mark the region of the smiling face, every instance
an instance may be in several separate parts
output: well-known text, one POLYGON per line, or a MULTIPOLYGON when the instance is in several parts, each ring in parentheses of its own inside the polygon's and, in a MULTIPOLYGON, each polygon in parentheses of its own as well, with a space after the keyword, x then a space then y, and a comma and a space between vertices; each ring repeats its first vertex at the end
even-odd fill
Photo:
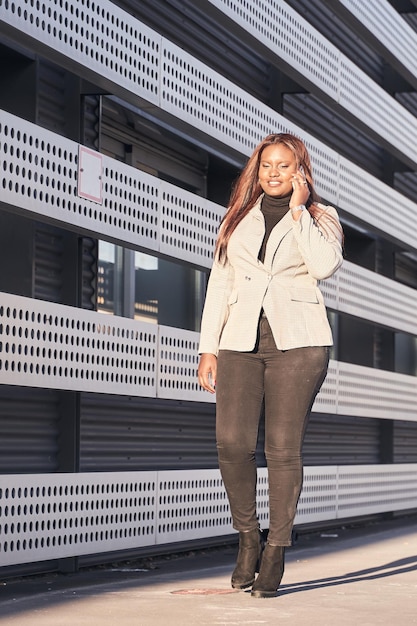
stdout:
POLYGON ((293 190, 292 183, 292 177, 297 171, 298 165, 294 152, 282 144, 274 144, 266 147, 261 154, 258 174, 259 182, 263 191, 269 196, 278 197, 282 197, 291 194, 293 190))

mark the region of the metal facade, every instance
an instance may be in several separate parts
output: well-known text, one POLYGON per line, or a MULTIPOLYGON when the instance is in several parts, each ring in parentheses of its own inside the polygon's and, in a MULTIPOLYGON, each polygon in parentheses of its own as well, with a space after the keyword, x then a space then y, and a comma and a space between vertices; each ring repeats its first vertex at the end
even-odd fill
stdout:
MULTIPOLYGON (((321 284, 336 339, 327 379, 315 403, 305 445, 306 477, 296 522, 307 524, 416 509, 417 427, 417 231, 414 216, 417 208, 417 109, 416 30, 389 2, 240 0, 111 2, 0 0, 0 177, 0 454, 0 565, 10 572, 48 560, 58 569, 64 559, 102 559, 105 554, 141 551, 228 536, 232 531, 227 503, 217 467, 214 437, 214 401, 196 383, 198 328, 168 326, 162 319, 152 322, 98 310, 100 241, 118 247, 127 255, 140 254, 208 274, 218 227, 231 183, 253 148, 269 131, 290 131, 304 137, 312 156, 317 188, 324 200, 338 208, 346 231, 347 258, 340 272, 321 284), (80 196, 80 149, 88 146, 101 158, 100 202, 80 196)), ((260 524, 267 526, 267 478, 264 466, 259 473, 260 524)), ((257 456, 263 465, 261 432, 257 456)))

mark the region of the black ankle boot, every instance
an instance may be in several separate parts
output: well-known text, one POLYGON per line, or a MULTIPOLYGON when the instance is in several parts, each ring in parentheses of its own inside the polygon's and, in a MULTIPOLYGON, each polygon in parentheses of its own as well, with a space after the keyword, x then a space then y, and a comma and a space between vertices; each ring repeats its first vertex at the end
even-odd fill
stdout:
POLYGON ((257 528, 251 531, 239 533, 239 549, 236 566, 232 574, 231 583, 232 587, 238 589, 244 589, 251 586, 255 579, 255 574, 259 569, 259 563, 263 548, 263 542, 260 530, 257 528))
POLYGON ((251 590, 251 596, 259 598, 268 598, 277 596, 277 591, 282 579, 284 571, 284 564, 285 548, 282 546, 274 546, 267 543, 263 552, 261 566, 259 574, 251 590))

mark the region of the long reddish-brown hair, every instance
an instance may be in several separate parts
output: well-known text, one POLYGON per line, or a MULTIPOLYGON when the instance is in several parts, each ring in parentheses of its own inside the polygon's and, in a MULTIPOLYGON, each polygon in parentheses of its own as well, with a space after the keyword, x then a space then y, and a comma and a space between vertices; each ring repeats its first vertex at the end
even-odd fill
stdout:
MULTIPOLYGON (((315 204, 321 200, 314 189, 310 158, 305 145, 297 136, 287 133, 268 134, 255 149, 235 183, 232 190, 227 211, 222 221, 216 245, 215 253, 220 261, 225 261, 227 257, 227 247, 231 236, 237 226, 254 206, 262 191, 258 176, 262 153, 268 146, 280 144, 291 150, 297 160, 297 169, 302 168, 310 191, 310 195, 306 203, 306 208, 317 222, 325 212, 315 204)), ((336 229, 340 232, 341 228, 339 224, 335 222, 336 229)), ((328 216, 330 220, 334 221, 328 216)))

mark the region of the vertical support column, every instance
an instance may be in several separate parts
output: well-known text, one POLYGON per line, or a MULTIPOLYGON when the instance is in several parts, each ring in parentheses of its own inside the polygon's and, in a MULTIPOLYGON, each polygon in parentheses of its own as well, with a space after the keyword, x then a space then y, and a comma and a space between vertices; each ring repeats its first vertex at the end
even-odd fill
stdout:
MULTIPOLYGON (((59 410, 60 414, 59 425, 57 461, 58 461, 58 472, 77 473, 80 469, 80 392, 63 390, 59 394, 59 410)), ((62 296, 65 304, 72 306, 82 306, 82 270, 83 266, 82 259, 83 253, 82 238, 74 233, 63 231, 63 237, 64 243, 62 265, 62 296)), ((78 570, 78 556, 58 559, 58 570, 64 573, 71 573, 78 570)))
POLYGON ((122 290, 122 316, 130 318, 134 318, 135 302, 135 268, 134 251, 126 248, 123 248, 123 267, 122 290))
MULTIPOLYGON (((380 439, 379 443, 380 445, 380 464, 394 464, 394 420, 381 419, 379 427, 380 439)), ((387 512, 382 516, 386 519, 390 519, 394 516, 394 512, 387 512)))
POLYGON ((15 214, 0 210, 0 266, 2 270, 0 274, 0 291, 2 291, 26 297, 33 297, 33 257, 34 253, 33 232, 33 222, 21 216, 15 214))
POLYGON ((285 96, 288 94, 293 94, 306 93, 299 84, 294 81, 293 79, 282 72, 276 67, 271 65, 269 73, 270 80, 269 85, 269 98, 267 104, 276 111, 281 114, 285 115, 285 96))
POLYGON ((382 419, 379 426, 380 440, 380 451, 379 455, 381 464, 390 464, 394 463, 394 421, 390 420, 382 419))
MULTIPOLYGON (((80 468, 80 393, 73 391, 60 391, 60 412, 57 461, 58 461, 58 472, 71 473, 79 472, 80 468)), ((58 571, 65 573, 72 573, 78 570, 78 556, 59 559, 57 566, 58 571)))

